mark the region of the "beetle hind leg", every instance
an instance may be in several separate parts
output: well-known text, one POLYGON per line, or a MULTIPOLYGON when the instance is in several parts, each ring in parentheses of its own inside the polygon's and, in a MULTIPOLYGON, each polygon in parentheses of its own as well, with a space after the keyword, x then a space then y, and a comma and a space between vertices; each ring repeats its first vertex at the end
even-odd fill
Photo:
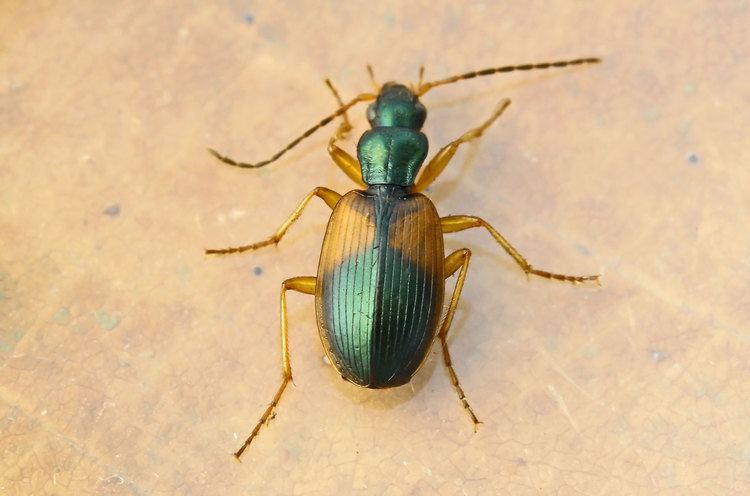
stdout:
POLYGON ((471 255, 471 251, 466 248, 451 253, 445 260, 445 277, 448 278, 456 272, 460 270, 457 281, 452 294, 448 310, 438 333, 438 337, 440 341, 444 362, 452 384, 458 395, 459 399, 473 422, 475 431, 480 423, 470 405, 460 384, 456 373, 453 367, 451 357, 448 349, 447 336, 461 293, 466 276, 471 255))
POLYGON ((473 228, 485 228, 495 240, 514 260, 523 271, 528 275, 533 275, 549 279, 553 279, 578 284, 588 282, 593 282, 600 285, 599 275, 587 275, 583 276, 560 274, 534 268, 499 232, 488 223, 479 217, 464 215, 441 217, 442 233, 451 233, 473 228))
POLYGON ((263 425, 267 425, 275 416, 275 411, 286 388, 288 383, 292 381, 292 372, 290 362, 290 357, 288 343, 288 329, 286 295, 286 291, 291 290, 297 291, 306 294, 314 294, 316 286, 316 277, 308 276, 296 277, 286 280, 282 283, 280 297, 280 318, 282 353, 282 370, 283 376, 282 381, 272 401, 268 406, 243 444, 234 454, 235 458, 239 460, 242 454, 258 434, 263 425))

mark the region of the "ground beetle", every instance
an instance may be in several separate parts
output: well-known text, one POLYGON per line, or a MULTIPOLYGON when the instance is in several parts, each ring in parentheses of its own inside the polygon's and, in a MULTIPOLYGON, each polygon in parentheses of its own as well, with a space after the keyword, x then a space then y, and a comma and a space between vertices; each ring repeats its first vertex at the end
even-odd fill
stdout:
POLYGON ((281 284, 280 305, 283 379, 276 394, 247 439, 234 455, 238 459, 260 431, 261 427, 271 419, 285 389, 292 378, 288 344, 286 290, 292 290, 315 296, 319 334, 327 356, 345 380, 365 388, 388 388, 407 384, 423 362, 435 338, 440 340, 444 361, 454 388, 475 426, 479 423, 464 394, 452 365, 446 339, 465 279, 471 254, 466 247, 444 256, 443 234, 483 226, 527 274, 576 283, 598 280, 598 276, 569 276, 535 269, 499 232, 480 217, 464 215, 440 217, 431 201, 421 193, 438 177, 461 145, 479 137, 508 107, 510 100, 504 99, 487 121, 441 149, 418 176, 419 170, 428 152, 428 139, 420 130, 426 120, 426 109, 418 99, 432 88, 466 79, 498 73, 563 67, 601 62, 595 58, 491 68, 424 83, 422 67, 418 85, 410 87, 392 82, 379 86, 369 65, 368 69, 375 92, 360 94, 345 105, 330 80, 326 80, 340 107, 267 160, 255 164, 239 162, 208 149, 216 158, 229 165, 245 168, 258 168, 275 161, 305 138, 338 117, 343 120, 327 147, 335 164, 362 188, 343 195, 324 187, 318 187, 306 196, 272 237, 247 246, 206 250, 207 254, 239 253, 278 243, 314 195, 321 198, 332 210, 322 247, 317 276, 294 277, 281 284), (356 159, 336 145, 351 129, 346 110, 364 101, 375 101, 367 107, 367 118, 372 128, 364 133, 358 142, 356 159), (441 322, 446 278, 458 272, 458 277, 445 317, 441 322))

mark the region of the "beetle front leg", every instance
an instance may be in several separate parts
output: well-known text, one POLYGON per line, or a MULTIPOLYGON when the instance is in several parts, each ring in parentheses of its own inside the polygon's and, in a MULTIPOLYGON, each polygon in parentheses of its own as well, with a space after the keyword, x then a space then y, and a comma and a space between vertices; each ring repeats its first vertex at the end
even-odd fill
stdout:
POLYGON ((258 434, 262 426, 270 420, 274 411, 277 406, 288 383, 292 381, 292 372, 290 362, 290 357, 288 343, 288 324, 287 317, 286 290, 292 290, 311 295, 315 293, 316 283, 316 277, 308 276, 302 276, 285 280, 282 284, 280 296, 280 306, 282 366, 282 370, 283 376, 282 381, 272 401, 267 408, 244 443, 234 454, 235 458, 239 460, 242 454, 258 434))
POLYGON ((314 195, 322 199, 332 210, 342 196, 338 193, 325 187, 317 187, 304 198, 293 212, 272 236, 265 240, 248 245, 219 249, 206 249, 205 253, 211 255, 220 255, 245 252, 246 251, 255 250, 269 245, 278 243, 292 224, 301 216, 302 212, 314 195))
POLYGON ((345 174, 362 188, 367 188, 367 185, 362 178, 361 167, 359 161, 334 143, 339 140, 346 134, 346 123, 342 123, 335 134, 330 138, 328 145, 328 152, 331 158, 334 162, 345 174))
POLYGON ((444 362, 449 374, 451 382, 455 389, 463 406, 469 415, 474 425, 475 431, 480 422, 469 404, 464 392, 459 383, 458 378, 452 365, 451 357, 448 349, 447 336, 461 293, 466 276, 471 255, 471 251, 466 248, 451 253, 444 261, 446 279, 460 269, 457 281, 452 294, 448 310, 438 333, 441 345, 444 362))
MULTIPOLYGON (((345 111, 342 116, 342 121, 337 130, 329 141, 327 149, 329 154, 336 165, 351 179, 361 187, 366 188, 367 184, 362 180, 361 167, 357 159, 336 145, 336 141, 344 139, 352 128, 345 111)), ((340 107, 344 105, 338 92, 329 78, 325 78, 325 83, 331 91, 340 107)))
POLYGON ((427 188, 442 172, 456 153, 460 145, 480 137, 483 133, 505 110, 512 102, 508 99, 503 99, 498 106, 490 118, 478 127, 466 132, 459 138, 450 143, 444 147, 434 156, 423 170, 417 179, 412 191, 420 192, 427 188))
POLYGON ((456 232, 472 228, 483 227, 487 230, 500 245, 516 262, 527 275, 534 275, 550 279, 554 279, 569 282, 576 284, 588 281, 593 281, 599 283, 599 275, 577 276, 559 274, 533 268, 531 264, 496 230, 488 223, 479 217, 458 215, 441 218, 442 232, 447 233, 456 232))

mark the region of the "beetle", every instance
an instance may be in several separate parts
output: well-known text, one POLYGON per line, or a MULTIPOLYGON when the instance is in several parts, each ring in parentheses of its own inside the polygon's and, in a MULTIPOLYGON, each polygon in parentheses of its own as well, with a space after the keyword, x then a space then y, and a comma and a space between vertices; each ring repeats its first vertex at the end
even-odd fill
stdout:
POLYGON ((423 83, 424 68, 420 68, 419 83, 411 87, 393 82, 377 85, 371 67, 367 66, 375 93, 361 93, 345 104, 329 79, 324 80, 338 102, 339 108, 268 159, 257 163, 238 162, 210 148, 209 152, 225 164, 242 168, 259 168, 274 162, 308 136, 340 116, 343 120, 327 145, 332 161, 360 187, 343 195, 322 186, 311 191, 271 237, 256 243, 237 247, 204 250, 210 255, 223 255, 254 250, 278 243, 314 196, 320 198, 332 209, 321 250, 317 276, 293 277, 282 282, 280 294, 282 381, 272 400, 241 447, 233 454, 238 460, 266 423, 275 417, 275 409, 292 377, 288 340, 286 292, 291 290, 315 296, 318 331, 327 357, 344 379, 364 388, 390 388, 407 384, 420 367, 436 338, 440 341, 444 363, 461 403, 476 427, 480 423, 469 403, 454 370, 446 340, 467 273, 472 251, 464 247, 445 256, 443 234, 484 227, 526 274, 575 283, 599 282, 599 275, 575 276, 535 269, 497 230, 480 217, 468 215, 439 216, 434 205, 422 192, 439 176, 461 145, 477 138, 510 106, 510 99, 503 99, 488 120, 440 149, 419 174, 428 152, 428 138, 420 131, 428 113, 419 98, 435 87, 477 77, 500 73, 564 67, 601 62, 597 57, 490 68, 423 83), (358 139, 356 159, 336 144, 352 130, 347 114, 348 109, 368 100, 367 117, 371 127, 358 139), (459 272, 445 316, 441 321, 445 290, 445 279, 459 272))

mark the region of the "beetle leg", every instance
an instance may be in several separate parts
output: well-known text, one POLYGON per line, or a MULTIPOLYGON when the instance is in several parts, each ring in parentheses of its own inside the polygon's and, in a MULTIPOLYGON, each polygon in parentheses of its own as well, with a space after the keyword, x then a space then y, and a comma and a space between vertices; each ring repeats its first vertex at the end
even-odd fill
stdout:
POLYGON ((472 228, 483 227, 487 230, 500 245, 516 262, 527 275, 535 275, 549 279, 553 279, 570 282, 576 284, 588 281, 593 281, 599 284, 599 275, 576 276, 559 274, 533 268, 529 262, 497 231, 492 226, 482 219, 474 216, 450 216, 441 218, 442 232, 447 233, 456 232, 472 228))
POLYGON ((284 391, 288 383, 292 381, 292 372, 290 362, 290 357, 288 343, 288 324, 287 317, 286 290, 292 290, 307 294, 314 294, 316 286, 316 277, 308 276, 302 276, 285 280, 281 285, 280 302, 280 309, 282 356, 282 365, 283 379, 272 401, 267 408, 244 443, 234 454, 238 461, 242 454, 258 434, 262 426, 275 416, 274 410, 278 405, 284 391))
POLYGON ((267 239, 253 244, 220 249, 206 249, 204 253, 215 255, 238 253, 258 249, 269 245, 278 243, 292 224, 301 216, 302 212, 314 195, 322 199, 332 210, 342 196, 338 193, 325 187, 317 187, 307 195, 274 234, 267 239))
MULTIPOLYGON (((364 182, 361 175, 361 167, 357 159, 336 145, 336 141, 345 139, 348 133, 352 128, 346 113, 342 115, 343 121, 329 141, 328 146, 328 152, 335 164, 351 179, 361 187, 365 188, 368 186, 364 182)), ((338 104, 343 106, 340 96, 330 79, 326 78, 325 82, 333 94, 338 104)))
POLYGON ((434 156, 423 170, 417 179, 412 191, 418 192, 422 191, 428 187, 442 172, 456 153, 460 145, 480 137, 483 133, 504 111, 512 102, 508 99, 503 99, 491 116, 480 126, 464 133, 461 137, 455 140, 444 147, 434 156))
POLYGON ((469 404, 453 367, 447 343, 447 336, 461 293, 466 276, 471 255, 471 251, 466 248, 451 253, 445 260, 444 264, 445 268, 445 277, 448 278, 460 269, 457 281, 453 291, 448 310, 438 333, 441 345, 444 362, 449 374, 451 382, 455 389, 463 406, 466 410, 474 424, 475 431, 480 422, 469 404))
POLYGON ((348 153, 335 144, 342 136, 342 130, 346 123, 342 123, 334 136, 331 137, 328 144, 328 153, 336 165, 351 179, 361 187, 366 188, 366 183, 362 180, 361 167, 359 161, 348 153))

